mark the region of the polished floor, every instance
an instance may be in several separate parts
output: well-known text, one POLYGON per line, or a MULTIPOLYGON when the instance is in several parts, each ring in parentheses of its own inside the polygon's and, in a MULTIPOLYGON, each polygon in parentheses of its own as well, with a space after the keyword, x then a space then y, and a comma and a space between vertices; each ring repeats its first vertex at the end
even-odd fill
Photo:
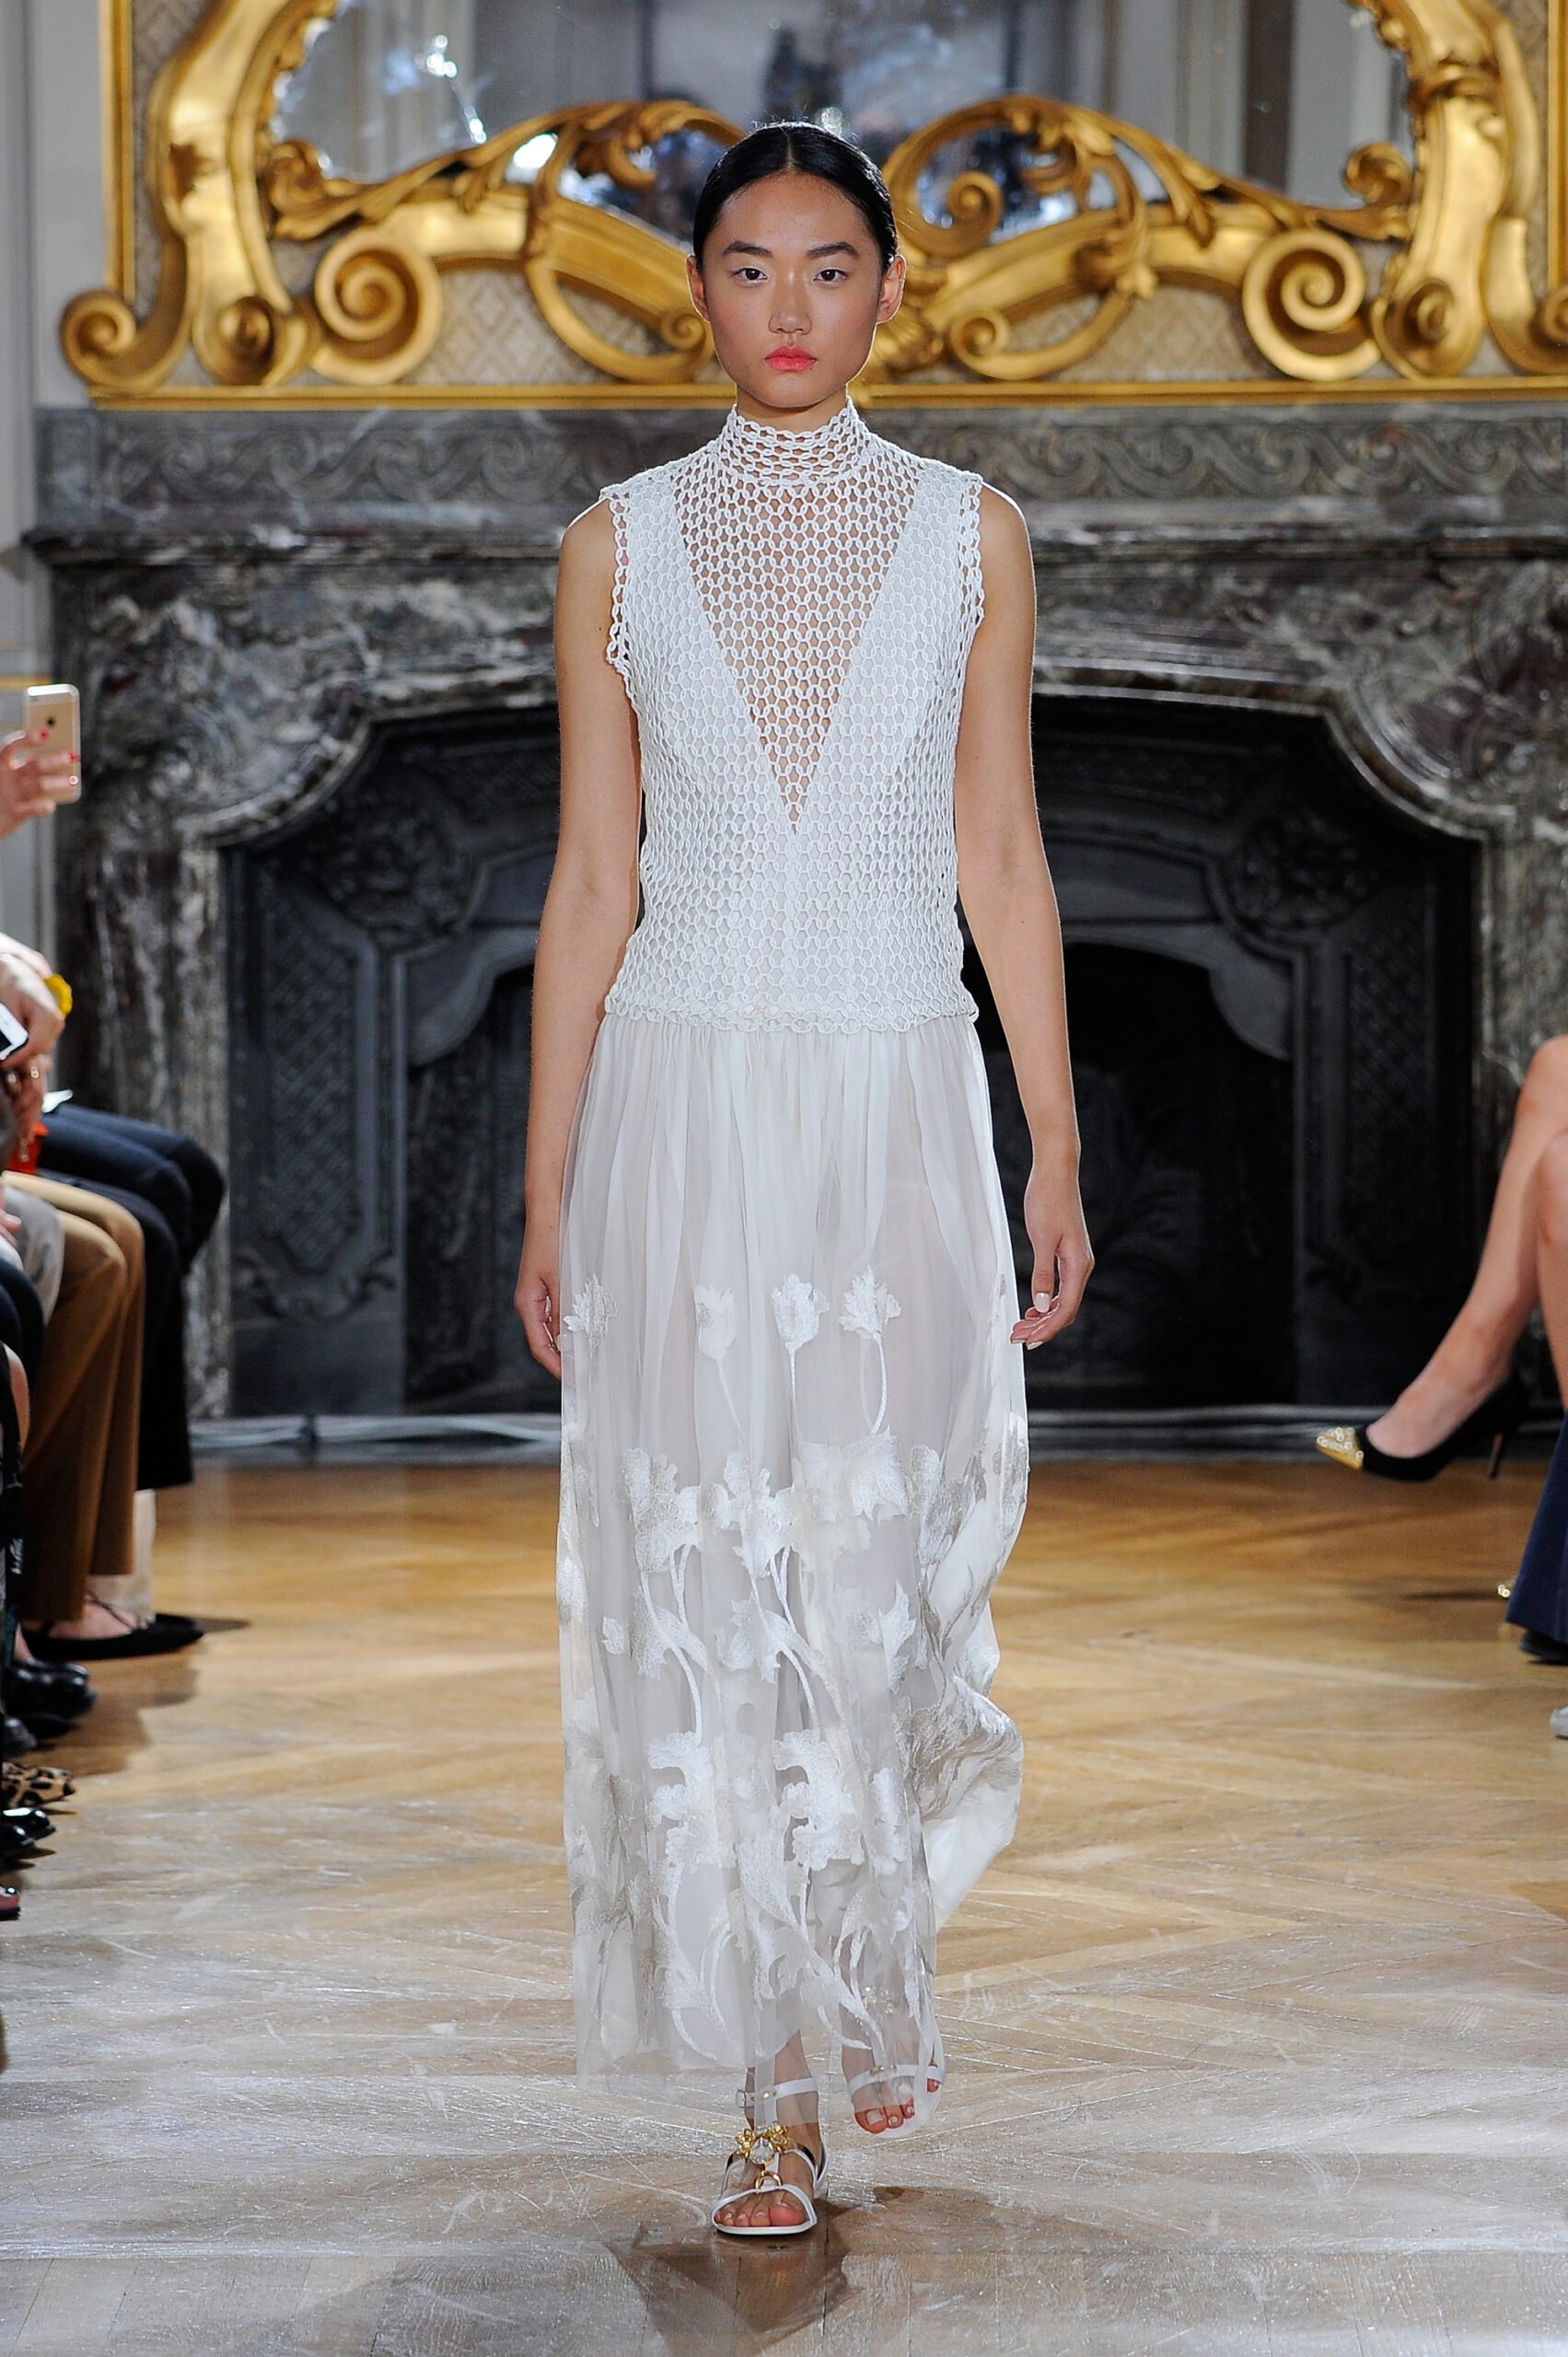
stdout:
POLYGON ((1541 1469, 1513 1467, 1490 1489, 1470 1466, 1411 1494, 1308 1465, 1041 1467, 999 1608, 1004 1699, 1029 1738, 1029 1782, 1018 1841, 946 1934, 940 1960, 953 2078, 935 2131, 893 2150, 841 2131, 826 2233, 798 2246, 717 2247, 703 2223, 721 2125, 621 2110, 570 2088, 548 1470, 493 1467, 216 1468, 165 1506, 160 1597, 223 1622, 191 1656, 104 1671, 100 1706, 70 1753, 82 1787, 0 1948, 7 2065, 0 2084, 0 2351, 24 2357, 645 2357, 721 2351, 1198 2357, 1568 2351, 1568 1750, 1546 1727, 1568 1673, 1530 1667, 1500 1631, 1496 1584, 1516 1559, 1541 1469))

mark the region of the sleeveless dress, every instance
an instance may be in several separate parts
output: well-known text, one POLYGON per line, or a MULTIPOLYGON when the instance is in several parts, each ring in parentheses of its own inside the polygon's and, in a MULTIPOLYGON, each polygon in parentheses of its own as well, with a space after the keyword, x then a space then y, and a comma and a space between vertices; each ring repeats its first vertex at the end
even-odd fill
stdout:
POLYGON ((568 1144, 561 1246, 564 1377, 558 1563, 577 2053, 585 2081, 630 2073, 731 2101, 742 2072, 764 2091, 791 2037, 888 2077, 923 2121, 941 2047, 933 1998, 936 1928, 1013 1833, 1022 1775, 1018 1730, 987 1697, 998 1659, 988 1599, 1024 1512, 1028 1452, 1015 1273, 956 911, 953 764, 968 651, 981 611, 978 478, 889 445, 848 406, 820 429, 790 431, 730 416, 708 447, 608 489, 619 559, 610 649, 636 714, 645 793, 642 912, 608 998, 568 1144))

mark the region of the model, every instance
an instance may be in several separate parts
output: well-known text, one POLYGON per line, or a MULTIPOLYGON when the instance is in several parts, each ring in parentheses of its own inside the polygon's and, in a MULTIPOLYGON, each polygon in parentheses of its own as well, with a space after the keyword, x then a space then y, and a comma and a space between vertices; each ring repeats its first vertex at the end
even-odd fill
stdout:
POLYGON ((944 2073, 933 1994, 936 1928, 1013 1833, 1021 1779, 1019 1734, 988 1695, 997 1659, 988 1598, 1022 1518, 1028 1459, 1021 1353, 1070 1324, 1087 1278, 1057 919, 1030 776, 1033 564, 1019 513, 973 476, 908 454, 866 428, 846 394, 904 279, 886 186, 857 148, 811 125, 769 125, 726 151, 698 203, 691 289, 738 395, 720 433, 694 454, 612 487, 564 536, 556 621, 563 762, 561 840, 539 938, 520 1310, 535 1356, 563 1378, 559 1571, 577 2050, 584 2077, 738 2094, 744 2116, 713 2218, 726 2233, 807 2232, 826 2170, 818 2094, 823 2054, 839 2055, 859 2127, 886 2139, 930 2119, 944 2073), (959 898, 1006 1032, 1035 1152, 1023 1210, 1034 1255, 1033 1300, 1021 1318, 955 902, 959 898))

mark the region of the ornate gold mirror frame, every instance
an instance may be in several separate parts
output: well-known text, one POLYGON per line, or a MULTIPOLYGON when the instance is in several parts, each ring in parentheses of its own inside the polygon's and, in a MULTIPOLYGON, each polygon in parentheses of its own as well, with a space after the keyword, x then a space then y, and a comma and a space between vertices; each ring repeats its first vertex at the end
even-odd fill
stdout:
MULTIPOLYGON (((1345 0, 1370 12, 1383 42, 1404 54, 1415 163, 1381 143, 1347 159, 1345 207, 1307 205, 1212 168, 1132 124, 1045 97, 1012 95, 968 106, 912 134, 887 162, 910 274, 904 308, 879 335, 857 394, 903 402, 1297 398, 1353 391, 1376 368, 1379 392, 1501 393, 1568 388, 1568 261, 1562 147, 1568 126, 1568 0, 1551 0, 1547 294, 1536 295, 1526 250, 1543 172, 1539 117, 1513 25, 1487 0, 1345 0), (1164 285, 1225 297, 1268 373, 1235 381, 1062 378, 1100 348, 1135 305, 1164 285), (1002 192, 981 170, 950 183, 945 225, 930 219, 917 194, 923 169, 952 142, 1000 127, 1030 143, 1032 186, 1074 198, 1072 217, 1001 238, 1002 192), (1150 202, 1127 165, 1138 156, 1164 191, 1150 202)), ((538 116, 375 184, 325 177, 313 149, 272 138, 274 87, 338 0, 215 0, 152 86, 143 154, 160 258, 152 306, 138 318, 131 284, 129 0, 110 0, 119 284, 75 298, 61 322, 64 354, 99 400, 610 403, 720 401, 708 333, 687 302, 681 250, 638 221, 565 193, 567 169, 645 185, 647 146, 681 127, 733 139, 737 127, 682 101, 607 101, 538 116), (598 380, 467 387, 408 382, 432 353, 443 320, 443 273, 482 266, 519 272, 548 329, 598 380), (506 177, 516 150, 547 134, 554 145, 530 182, 506 177)))

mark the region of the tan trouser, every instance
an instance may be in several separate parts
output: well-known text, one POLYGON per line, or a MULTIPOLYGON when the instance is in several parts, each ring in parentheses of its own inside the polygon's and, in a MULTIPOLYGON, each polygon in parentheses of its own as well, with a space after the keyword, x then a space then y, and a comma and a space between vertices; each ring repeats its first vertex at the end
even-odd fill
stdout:
POLYGON ((5 1185, 42 1197, 63 1213, 65 1262, 59 1297, 47 1328, 41 1371, 33 1394, 31 1428, 23 1455, 23 1493, 27 1532, 19 1606, 24 1621, 77 1620, 95 1577, 122 1577, 132 1571, 145 1291, 142 1236, 134 1215, 103 1197, 41 1177, 6 1173, 5 1185))

